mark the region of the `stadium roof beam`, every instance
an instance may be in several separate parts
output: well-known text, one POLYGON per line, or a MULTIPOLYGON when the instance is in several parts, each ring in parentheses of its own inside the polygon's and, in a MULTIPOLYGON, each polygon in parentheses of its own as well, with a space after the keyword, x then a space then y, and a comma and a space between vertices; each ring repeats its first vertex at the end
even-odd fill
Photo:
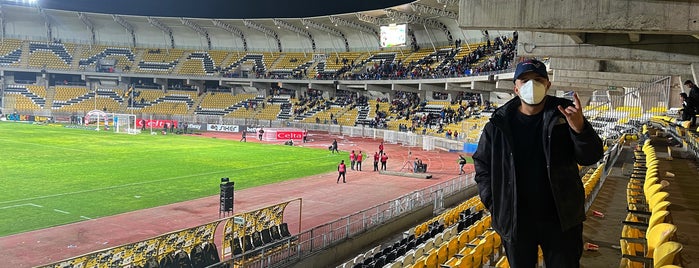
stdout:
POLYGON ((329 33, 340 37, 343 39, 345 46, 345 51, 349 53, 349 44, 347 39, 344 33, 338 30, 329 27, 323 24, 317 23, 307 19, 301 19, 303 25, 307 27, 308 28, 309 27, 329 33))
POLYGON ((425 18, 412 14, 405 13, 400 11, 389 9, 384 9, 388 17, 399 21, 409 23, 418 24, 422 25, 426 27, 430 27, 440 29, 446 34, 449 45, 453 43, 453 36, 446 25, 441 22, 437 20, 425 18))
POLYGON ((3 10, 2 11, 3 6, 4 5, 0 4, 0 38, 4 38, 5 34, 5 22, 3 10))
POLYGON ((168 34, 170 41, 170 46, 171 48, 175 48, 174 38, 172 29, 167 26, 163 23, 156 19, 152 17, 147 17, 148 22, 153 26, 159 29, 163 32, 167 34, 168 34))
POLYGON ((95 41, 95 36, 94 25, 87 16, 83 13, 82 12, 78 12, 77 14, 79 18, 87 28, 90 32, 90 38, 91 44, 95 44, 96 40, 95 41))
POLYGON ((421 4, 414 2, 410 4, 410 8, 411 7, 413 11, 426 14, 439 16, 443 17, 447 17, 453 19, 458 19, 458 14, 455 12, 445 10, 421 4))
POLYGON ((180 18, 180 21, 186 26, 187 26, 195 31, 206 39, 207 43, 207 47, 210 51, 212 49, 211 40, 208 32, 201 27, 190 20, 189 20, 185 18, 180 18))
POLYGON ((446 7, 446 6, 457 5, 458 5, 459 1, 460 0, 437 0, 437 3, 442 4, 446 7))
POLYGON ((47 37, 49 42, 53 41, 52 31, 51 26, 50 17, 46 13, 41 7, 37 7, 39 13, 42 17, 44 19, 45 25, 47 32, 47 37))
POLYGON ((335 26, 343 26, 348 27, 364 32, 371 34, 373 34, 379 41, 379 32, 373 27, 368 26, 361 24, 335 16, 329 16, 331 23, 335 24, 335 26))
POLYGON ((259 24, 253 22, 249 20, 243 20, 245 26, 254 29, 263 33, 268 36, 270 36, 274 37, 277 43, 278 51, 282 53, 282 49, 281 42, 277 33, 259 24))
POLYGON ((379 26, 383 25, 387 25, 391 22, 388 19, 384 18, 379 18, 364 14, 360 13, 355 13, 358 19, 361 21, 373 24, 379 26))
POLYGON ((312 51, 316 51, 316 46, 315 41, 312 35, 309 31, 302 29, 285 21, 280 20, 275 18, 276 19, 273 19, 274 24, 279 28, 283 28, 290 31, 294 32, 300 35, 302 35, 308 38, 311 42, 312 51))
POLYGON ((131 36, 132 42, 133 47, 136 47, 136 38, 135 36, 134 27, 120 16, 113 14, 112 15, 113 20, 123 27, 125 29, 126 29, 131 36))
POLYGON ((213 18, 212 22, 215 26, 222 29, 227 31, 228 32, 241 38, 242 39, 243 47, 244 51, 248 51, 247 42, 247 41, 243 32, 239 29, 230 25, 230 24, 221 21, 213 18))

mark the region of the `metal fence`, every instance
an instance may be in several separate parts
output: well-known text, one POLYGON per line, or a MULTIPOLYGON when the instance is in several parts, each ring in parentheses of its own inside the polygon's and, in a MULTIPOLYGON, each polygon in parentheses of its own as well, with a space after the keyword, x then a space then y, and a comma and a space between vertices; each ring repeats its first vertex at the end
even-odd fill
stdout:
POLYGON ((235 262, 236 266, 253 268, 260 267, 284 267, 303 259, 315 253, 329 248, 384 224, 399 217, 431 205, 435 214, 443 210, 444 199, 475 184, 474 177, 476 173, 463 174, 442 183, 409 193, 400 197, 325 224, 315 227, 286 240, 273 249, 235 257, 225 262, 235 262))
POLYGON ((590 121, 597 132, 604 138, 611 139, 615 139, 626 133, 630 133, 637 132, 640 125, 648 121, 653 115, 665 115, 669 106, 671 81, 671 77, 665 76, 655 78, 649 81, 643 82, 634 88, 628 88, 604 90, 599 90, 594 92, 591 98, 589 107, 585 108, 585 115, 590 121))

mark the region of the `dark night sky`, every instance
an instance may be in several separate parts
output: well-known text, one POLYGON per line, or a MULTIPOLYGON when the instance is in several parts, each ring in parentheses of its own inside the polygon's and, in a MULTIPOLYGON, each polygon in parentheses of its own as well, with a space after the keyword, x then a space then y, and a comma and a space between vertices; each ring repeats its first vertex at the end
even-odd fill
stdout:
POLYGON ((297 18, 319 16, 379 9, 412 2, 408 0, 295 0, 286 1, 282 0, 140 0, 38 0, 41 7, 48 9, 55 9, 98 13, 166 17, 213 18, 231 19, 254 18, 297 18))

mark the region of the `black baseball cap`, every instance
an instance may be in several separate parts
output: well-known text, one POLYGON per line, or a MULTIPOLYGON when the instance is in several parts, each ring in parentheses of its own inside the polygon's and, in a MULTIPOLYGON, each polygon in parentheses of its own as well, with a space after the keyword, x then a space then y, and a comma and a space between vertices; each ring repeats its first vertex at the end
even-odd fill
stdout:
POLYGON ((514 76, 513 81, 514 83, 522 74, 530 72, 534 72, 543 77, 549 79, 545 64, 539 60, 533 59, 529 59, 518 63, 514 76))

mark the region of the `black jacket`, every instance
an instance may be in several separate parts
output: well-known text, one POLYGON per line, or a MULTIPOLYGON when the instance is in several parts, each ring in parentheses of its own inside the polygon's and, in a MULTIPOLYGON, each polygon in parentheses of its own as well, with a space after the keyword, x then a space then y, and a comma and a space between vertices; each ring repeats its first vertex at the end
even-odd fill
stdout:
MULTIPOLYGON (((573 105, 571 101, 547 95, 543 117, 544 132, 543 142, 550 185, 562 230, 566 230, 585 221, 584 201, 584 190, 577 164, 588 165, 596 163, 603 155, 602 141, 586 119, 583 133, 576 134, 570 127, 565 118, 557 109, 558 104, 564 107, 573 105)), ((517 235, 517 180, 515 170, 515 162, 512 150, 512 137, 516 131, 510 128, 508 118, 514 115, 521 104, 519 96, 514 98, 496 110, 484 128, 476 151, 473 156, 476 173, 475 178, 481 200, 492 214, 492 226, 504 240, 512 242, 517 235)))

